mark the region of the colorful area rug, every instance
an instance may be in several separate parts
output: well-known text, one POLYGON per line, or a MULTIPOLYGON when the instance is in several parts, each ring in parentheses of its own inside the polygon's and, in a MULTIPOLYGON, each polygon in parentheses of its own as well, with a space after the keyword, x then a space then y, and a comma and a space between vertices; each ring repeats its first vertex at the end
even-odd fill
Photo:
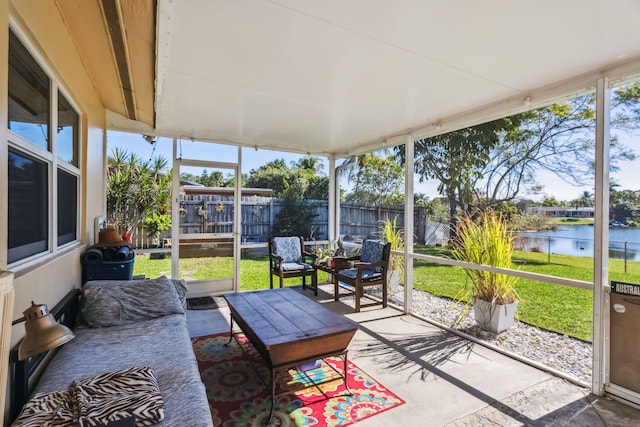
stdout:
POLYGON ((346 426, 406 403, 351 362, 348 362, 348 385, 353 394, 349 394, 344 385, 331 366, 342 372, 344 363, 340 357, 326 358, 319 367, 303 371, 293 369, 281 372, 276 378, 276 399, 271 423, 267 425, 271 404, 271 374, 265 363, 244 335, 239 335, 229 343, 229 333, 192 338, 192 342, 202 378, 205 385, 215 426, 233 427, 266 426, 346 426), (337 378, 333 381, 323 382, 332 378, 337 378))

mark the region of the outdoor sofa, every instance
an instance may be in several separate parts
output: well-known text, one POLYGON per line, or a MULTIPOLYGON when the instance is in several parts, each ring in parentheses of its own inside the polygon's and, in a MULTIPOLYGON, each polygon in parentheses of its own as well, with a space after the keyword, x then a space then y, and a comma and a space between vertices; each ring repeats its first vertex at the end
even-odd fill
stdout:
MULTIPOLYGON (((200 376, 187 328, 185 307, 186 287, 183 281, 169 279, 164 276, 153 280, 119 281, 89 281, 83 287, 80 294, 80 309, 74 339, 62 347, 48 365, 37 384, 33 394, 23 409, 16 425, 42 425, 38 418, 54 392, 77 393, 77 389, 71 390, 70 383, 85 385, 88 378, 104 381, 103 374, 122 374, 125 381, 107 385, 116 388, 124 384, 124 396, 130 377, 133 389, 142 386, 130 394, 135 398, 130 403, 136 411, 147 412, 150 418, 141 421, 136 413, 136 425, 155 425, 160 417, 159 426, 212 426, 212 420, 205 389, 200 376), (160 398, 145 400, 149 384, 145 375, 157 383, 160 398), (145 402, 135 401, 136 395, 145 402)), ((79 415, 122 418, 116 414, 100 413, 89 408, 79 415)), ((71 407, 93 398, 91 389, 88 397, 80 395, 79 402, 70 402, 71 407)), ((120 402, 109 406, 115 408, 129 404, 120 402)))

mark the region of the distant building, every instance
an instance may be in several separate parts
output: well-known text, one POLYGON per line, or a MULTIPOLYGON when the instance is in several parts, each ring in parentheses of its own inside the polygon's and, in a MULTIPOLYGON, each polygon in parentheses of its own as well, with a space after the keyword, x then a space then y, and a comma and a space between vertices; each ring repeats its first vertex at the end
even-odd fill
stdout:
POLYGON ((529 207, 526 212, 531 215, 535 215, 558 218, 558 217, 565 218, 565 217, 572 218, 594 218, 594 207, 529 207))

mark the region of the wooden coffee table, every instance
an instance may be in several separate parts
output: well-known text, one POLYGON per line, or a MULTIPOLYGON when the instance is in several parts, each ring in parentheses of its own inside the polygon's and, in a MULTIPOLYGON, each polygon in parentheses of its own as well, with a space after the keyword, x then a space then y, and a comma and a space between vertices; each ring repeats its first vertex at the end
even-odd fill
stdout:
POLYGON ((265 361, 271 371, 272 393, 271 417, 275 400, 276 372, 282 369, 289 369, 308 362, 332 356, 341 356, 345 365, 341 376, 348 390, 346 370, 347 366, 347 348, 358 327, 356 323, 342 315, 333 312, 291 288, 281 288, 228 294, 222 295, 228 304, 231 314, 231 340, 233 336, 233 325, 235 321, 257 351, 265 361))

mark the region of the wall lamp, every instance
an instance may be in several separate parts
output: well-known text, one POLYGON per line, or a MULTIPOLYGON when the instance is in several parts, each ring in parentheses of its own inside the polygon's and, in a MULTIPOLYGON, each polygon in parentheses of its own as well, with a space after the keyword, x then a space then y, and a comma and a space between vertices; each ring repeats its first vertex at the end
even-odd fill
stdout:
POLYGON ((68 342, 76 336, 73 333, 70 329, 56 321, 45 304, 35 304, 32 300, 32 306, 23 312, 24 316, 12 322, 12 326, 25 321, 25 336, 19 346, 18 353, 18 357, 21 361, 33 356, 60 346, 68 342))

